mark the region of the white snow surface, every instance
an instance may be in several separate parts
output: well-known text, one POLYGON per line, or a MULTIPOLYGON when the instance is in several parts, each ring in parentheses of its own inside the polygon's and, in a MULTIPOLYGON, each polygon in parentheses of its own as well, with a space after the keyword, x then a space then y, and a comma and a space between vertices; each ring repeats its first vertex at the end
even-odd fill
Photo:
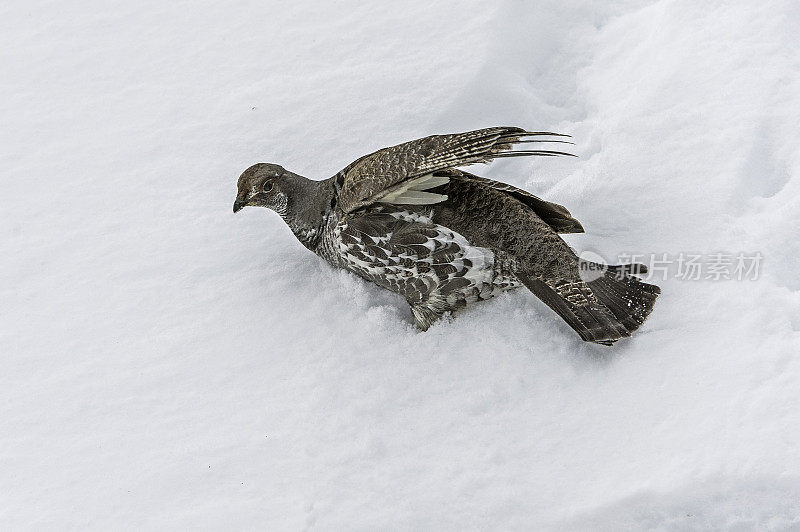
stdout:
POLYGON ((800 529, 800 243, 800 4, 790 0, 703 2, 684 0, 449 2, 119 2, 31 0, 0 4, 0 161, 2 188, 0 219, 0 529, 18 529, 431 529, 800 529), (298 243, 277 215, 261 208, 231 214, 237 176, 255 161, 277 162, 300 174, 325 179, 362 154, 412 138, 497 125, 512 125, 573 134, 579 159, 508 160, 471 169, 566 205, 588 230, 569 243, 611 259, 622 253, 761 252, 765 260, 755 281, 655 281, 664 290, 649 320, 635 337, 610 348, 585 344, 551 311, 523 289, 480 304, 419 334, 399 298, 324 264, 298 243))

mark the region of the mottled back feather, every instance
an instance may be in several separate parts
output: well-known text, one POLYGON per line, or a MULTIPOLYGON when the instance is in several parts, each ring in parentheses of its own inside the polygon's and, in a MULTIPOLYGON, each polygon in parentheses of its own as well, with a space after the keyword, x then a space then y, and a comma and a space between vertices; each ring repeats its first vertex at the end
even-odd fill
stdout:
POLYGON ((478 176, 459 170, 445 170, 444 173, 455 179, 465 179, 483 184, 495 190, 504 192, 529 207, 556 232, 561 234, 572 233, 583 233, 584 229, 579 221, 575 219, 567 208, 559 204, 544 200, 526 191, 505 183, 478 176))

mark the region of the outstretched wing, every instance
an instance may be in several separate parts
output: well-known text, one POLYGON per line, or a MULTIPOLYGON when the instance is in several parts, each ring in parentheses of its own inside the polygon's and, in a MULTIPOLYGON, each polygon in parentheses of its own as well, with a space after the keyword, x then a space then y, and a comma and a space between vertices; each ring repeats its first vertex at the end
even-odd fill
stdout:
POLYGON ((549 139, 530 139, 530 137, 567 136, 548 132, 531 132, 515 127, 495 127, 456 134, 431 136, 383 149, 359 159, 340 172, 342 179, 339 201, 340 208, 347 213, 374 203, 417 204, 431 204, 446 200, 446 196, 425 191, 448 182, 449 177, 432 175, 436 171, 489 161, 503 157, 573 155, 562 151, 542 150, 527 150, 511 151, 514 146, 521 143, 556 142, 567 142, 562 140, 549 139))

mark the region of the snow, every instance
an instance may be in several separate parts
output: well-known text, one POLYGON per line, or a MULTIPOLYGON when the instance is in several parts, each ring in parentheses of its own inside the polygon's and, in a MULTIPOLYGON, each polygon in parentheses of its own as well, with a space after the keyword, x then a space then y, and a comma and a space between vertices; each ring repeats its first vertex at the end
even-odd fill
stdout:
POLYGON ((504 2, 301 3, 231 2, 57 2, 45 0, 0 5, 0 156, 2 183, 0 290, 0 529, 461 529, 800 528, 800 290, 797 267, 800 214, 800 109, 800 6, 788 0, 724 3, 659 0, 504 2), (588 230, 569 243, 612 260, 621 253, 762 253, 764 260, 757 281, 686 281, 670 275, 650 319, 636 337, 610 348, 584 344, 545 306, 522 289, 481 304, 420 334, 412 328, 409 312, 396 297, 324 264, 299 245, 276 214, 254 208, 231 214, 237 175, 253 162, 270 161, 307 176, 326 178, 363 153, 412 138, 495 125, 512 125, 571 133, 580 159, 509 160, 473 169, 566 205, 588 230))

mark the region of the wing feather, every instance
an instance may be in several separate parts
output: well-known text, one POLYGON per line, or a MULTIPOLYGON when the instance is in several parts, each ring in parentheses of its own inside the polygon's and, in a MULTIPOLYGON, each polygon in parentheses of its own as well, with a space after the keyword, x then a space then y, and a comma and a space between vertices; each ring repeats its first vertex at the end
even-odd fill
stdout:
MULTIPOLYGON (((347 213, 377 202, 388 202, 388 198, 420 198, 419 194, 407 196, 409 190, 423 191, 437 186, 436 175, 418 184, 416 188, 406 188, 396 194, 395 186, 406 181, 429 175, 441 170, 490 161, 497 157, 520 156, 545 156, 572 155, 562 151, 539 150, 511 151, 515 144, 526 141, 533 136, 549 136, 564 137, 568 136, 549 132, 531 132, 515 127, 494 127, 464 133, 431 136, 383 149, 359 159, 340 172, 342 179, 338 205, 347 213)), ((429 200, 433 200, 434 196, 424 196, 429 200)), ((445 201, 445 196, 437 201, 445 201)))
POLYGON ((571 233, 583 233, 584 229, 579 221, 573 217, 569 210, 562 205, 544 200, 531 193, 508 184, 475 175, 459 170, 448 170, 448 174, 454 182, 461 180, 477 182, 494 189, 506 193, 515 198, 530 208, 555 231, 562 234, 571 233))

